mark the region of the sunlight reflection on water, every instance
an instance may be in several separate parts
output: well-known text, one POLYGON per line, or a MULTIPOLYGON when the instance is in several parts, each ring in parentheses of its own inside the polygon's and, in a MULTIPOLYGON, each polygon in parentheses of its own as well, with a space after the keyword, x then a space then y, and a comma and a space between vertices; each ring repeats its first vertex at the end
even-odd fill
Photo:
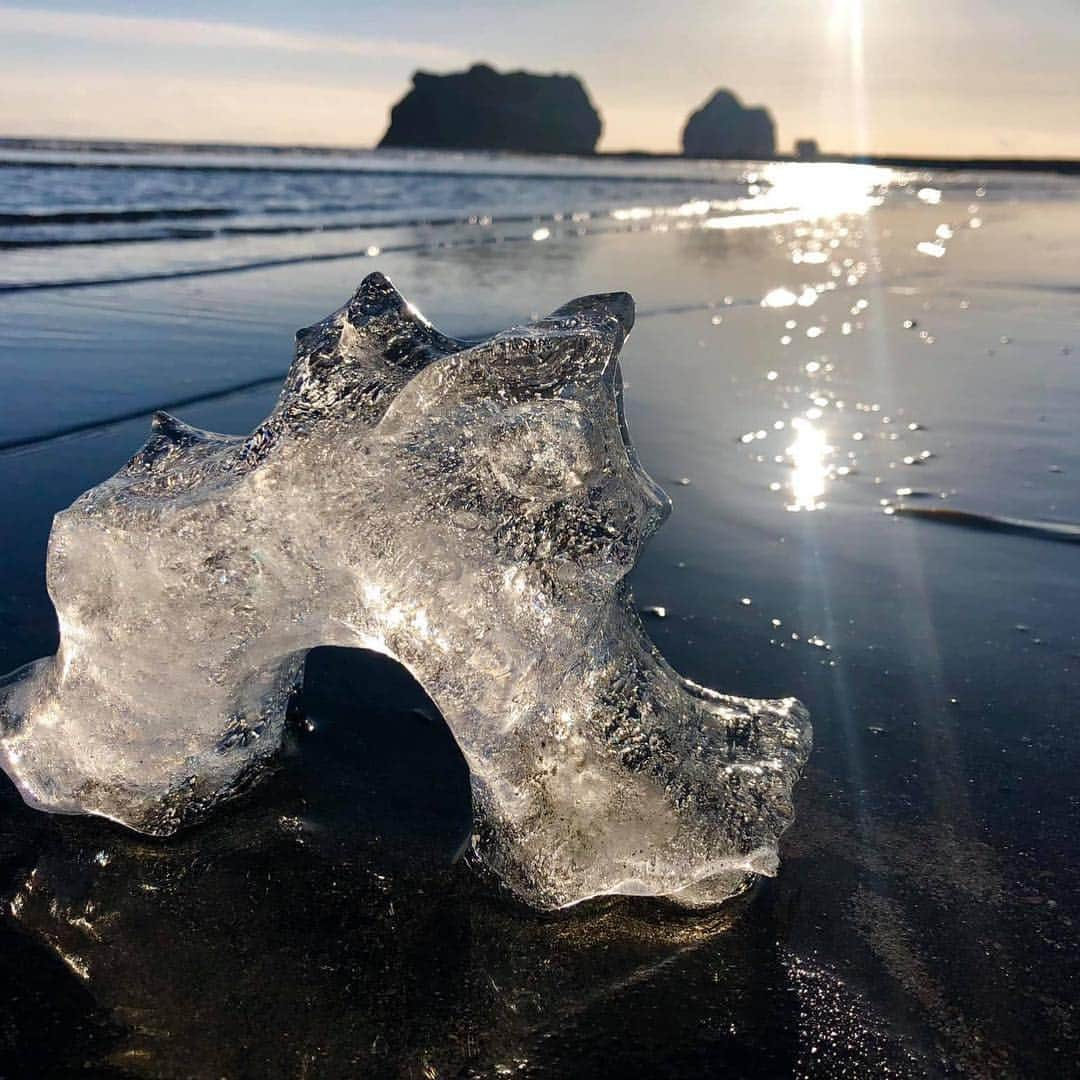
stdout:
POLYGON ((612 208, 610 215, 615 221, 641 223, 663 219, 697 220, 701 227, 709 229, 731 229, 783 225, 802 220, 819 221, 850 215, 862 215, 880 205, 888 188, 911 181, 910 175, 889 168, 847 163, 799 163, 782 162, 763 165, 760 169, 750 169, 742 177, 748 195, 732 200, 691 200, 676 206, 628 206, 612 208))
POLYGON ((761 178, 769 185, 762 194, 753 200, 755 208, 797 208, 804 216, 812 218, 831 218, 846 214, 863 214, 881 204, 885 192, 889 187, 906 181, 906 176, 894 169, 864 165, 821 163, 804 164, 772 163, 762 167, 761 178))
POLYGON ((812 424, 810 420, 800 417, 792 420, 791 427, 796 433, 794 441, 786 450, 793 467, 791 482, 792 501, 786 508, 793 511, 824 509, 825 504, 822 500, 829 474, 827 458, 832 449, 827 443, 826 433, 812 424))

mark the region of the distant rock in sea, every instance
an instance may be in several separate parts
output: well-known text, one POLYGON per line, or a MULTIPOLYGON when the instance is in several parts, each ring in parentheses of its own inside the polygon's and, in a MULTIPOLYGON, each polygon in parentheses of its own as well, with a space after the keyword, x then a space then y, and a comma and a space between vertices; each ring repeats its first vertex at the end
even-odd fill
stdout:
POLYGON ((796 157, 801 160, 810 161, 816 160, 820 155, 820 149, 817 140, 812 138, 804 138, 796 140, 794 149, 796 157))
POLYGON ((772 117, 764 107, 745 107, 733 92, 722 89, 716 92, 709 101, 688 118, 682 137, 683 153, 689 157, 712 158, 767 158, 775 155, 775 127, 772 117))
POLYGON ((394 147, 501 150, 540 153, 592 154, 602 130, 601 119, 579 79, 571 75, 543 75, 522 71, 501 74, 485 64, 478 64, 463 72, 439 75, 417 70, 411 90, 392 108, 390 125, 378 146, 394 147))

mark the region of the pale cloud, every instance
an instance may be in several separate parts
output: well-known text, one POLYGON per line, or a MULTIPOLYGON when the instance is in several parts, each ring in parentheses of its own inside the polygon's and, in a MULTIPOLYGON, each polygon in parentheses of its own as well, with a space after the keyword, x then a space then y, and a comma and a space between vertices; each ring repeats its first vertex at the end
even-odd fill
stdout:
POLYGON ((96 13, 54 12, 0 5, 0 36, 32 34, 90 42, 140 46, 153 45, 196 48, 224 48, 403 59, 433 64, 460 63, 464 55, 457 49, 431 43, 283 30, 236 23, 139 16, 121 16, 96 13))

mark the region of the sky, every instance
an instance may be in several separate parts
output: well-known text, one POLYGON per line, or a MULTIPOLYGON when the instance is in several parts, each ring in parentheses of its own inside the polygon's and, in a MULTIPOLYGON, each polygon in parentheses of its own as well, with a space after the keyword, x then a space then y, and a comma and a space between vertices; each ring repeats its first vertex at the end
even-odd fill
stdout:
POLYGON ((407 91, 413 70, 452 71, 482 60, 502 69, 571 72, 581 77, 604 122, 600 150, 677 151, 685 118, 719 87, 731 88, 748 104, 766 104, 775 118, 780 149, 789 149, 796 138, 815 137, 826 151, 952 156, 1080 157, 1080 0, 599 0, 306 0, 220 0, 66 0, 9 4, 0 0, 0 135, 54 136, 355 146, 373 146, 386 128, 390 106, 407 91))

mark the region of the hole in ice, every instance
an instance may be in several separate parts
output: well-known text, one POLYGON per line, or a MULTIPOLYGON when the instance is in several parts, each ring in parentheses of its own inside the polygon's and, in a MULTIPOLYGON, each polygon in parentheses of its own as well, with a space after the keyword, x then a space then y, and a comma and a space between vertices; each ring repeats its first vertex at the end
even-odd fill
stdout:
POLYGON ((345 836, 359 832, 375 834, 391 845, 402 842, 449 862, 471 835, 471 796, 468 766, 438 709, 410 673, 394 659, 365 650, 320 646, 307 655, 303 689, 294 702, 292 730, 283 751, 284 785, 301 795, 300 827, 345 836))

